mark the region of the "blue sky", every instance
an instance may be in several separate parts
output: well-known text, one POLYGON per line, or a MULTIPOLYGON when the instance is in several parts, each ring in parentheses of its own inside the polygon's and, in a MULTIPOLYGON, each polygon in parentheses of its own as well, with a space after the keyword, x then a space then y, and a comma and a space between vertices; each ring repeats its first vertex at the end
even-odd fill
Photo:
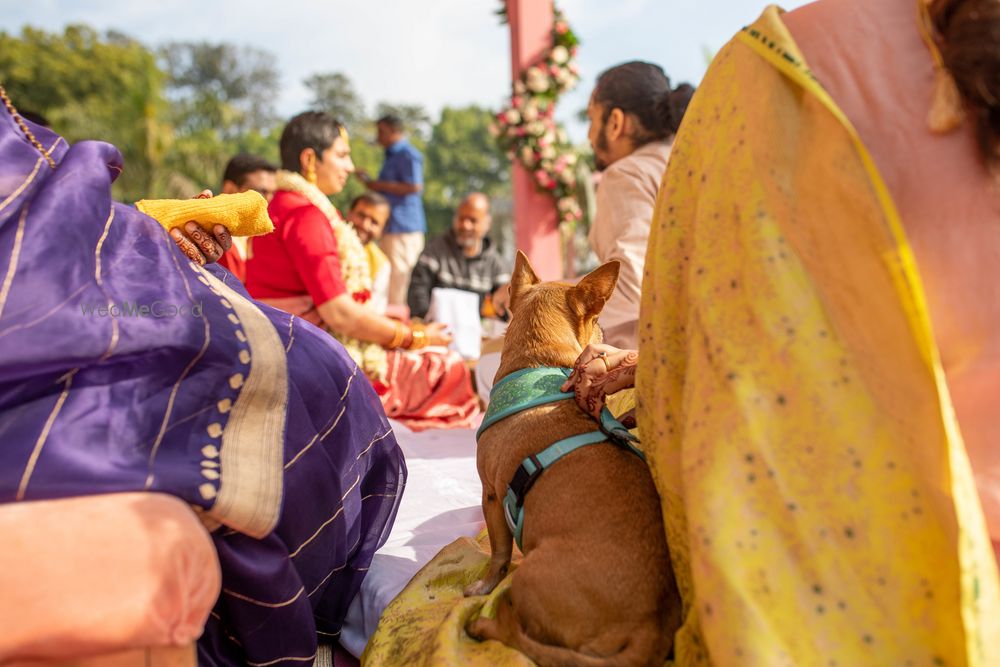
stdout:
MULTIPOLYGON (((435 115, 442 106, 474 103, 497 108, 509 87, 509 34, 494 15, 498 0, 285 0, 281 2, 249 0, 161 0, 155 3, 138 0, 0 0, 0 30, 17 33, 26 24, 57 32, 69 23, 82 22, 101 30, 114 28, 153 46, 168 41, 198 40, 221 41, 258 46, 274 54, 283 85, 276 106, 283 115, 291 115, 307 107, 308 95, 300 81, 316 72, 343 71, 352 79, 370 109, 378 101, 421 103, 435 115)), ((579 57, 584 76, 578 88, 563 98, 559 114, 576 142, 585 140, 586 128, 575 120, 575 113, 585 106, 594 78, 605 68, 627 60, 642 59, 661 64, 674 82, 697 82, 704 73, 707 53, 715 52, 742 26, 752 21, 769 2, 761 0, 562 0, 559 4, 583 42, 579 57)), ((784 3, 786 10, 805 4, 804 0, 784 3)))

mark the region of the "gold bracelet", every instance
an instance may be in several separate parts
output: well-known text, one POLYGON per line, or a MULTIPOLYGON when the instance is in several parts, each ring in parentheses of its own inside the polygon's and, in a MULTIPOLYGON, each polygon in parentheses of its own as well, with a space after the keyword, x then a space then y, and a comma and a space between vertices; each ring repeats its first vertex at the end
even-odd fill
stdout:
POLYGON ((417 350, 426 347, 428 343, 425 327, 419 324, 415 324, 411 328, 412 339, 407 347, 410 350, 417 350))
POLYGON ((406 336, 406 331, 404 326, 398 322, 394 322, 394 334, 392 339, 386 346, 387 349, 395 349, 401 346, 406 336))

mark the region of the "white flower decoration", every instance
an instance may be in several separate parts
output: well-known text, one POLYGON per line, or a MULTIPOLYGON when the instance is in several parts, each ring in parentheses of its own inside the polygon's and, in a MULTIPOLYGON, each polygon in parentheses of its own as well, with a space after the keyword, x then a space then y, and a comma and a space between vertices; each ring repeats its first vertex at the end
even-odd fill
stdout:
POLYGON ((526 73, 526 85, 529 90, 535 93, 543 93, 548 91, 550 87, 549 77, 538 67, 530 67, 526 73))

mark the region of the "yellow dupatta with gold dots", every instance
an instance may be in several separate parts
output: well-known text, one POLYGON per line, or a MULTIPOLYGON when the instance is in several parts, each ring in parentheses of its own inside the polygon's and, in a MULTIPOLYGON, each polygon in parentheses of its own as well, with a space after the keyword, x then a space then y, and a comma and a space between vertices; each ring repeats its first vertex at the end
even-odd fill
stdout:
POLYGON ((675 647, 677 665, 937 665, 981 667, 1000 665, 1000 584, 971 472, 946 387, 915 262, 893 202, 873 162, 848 120, 811 74, 774 6, 718 53, 685 117, 657 203, 647 255, 640 325, 640 359, 637 386, 640 432, 661 496, 668 539, 686 613, 675 647))

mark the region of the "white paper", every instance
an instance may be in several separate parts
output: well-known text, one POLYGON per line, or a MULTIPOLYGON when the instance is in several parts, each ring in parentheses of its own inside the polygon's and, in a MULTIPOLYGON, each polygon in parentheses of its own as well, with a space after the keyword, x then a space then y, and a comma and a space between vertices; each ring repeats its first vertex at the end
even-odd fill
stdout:
POLYGON ((473 292, 451 288, 434 288, 431 293, 431 301, 427 316, 428 321, 446 324, 454 337, 450 347, 466 359, 478 359, 480 355, 482 334, 482 322, 480 318, 479 295, 473 292))

